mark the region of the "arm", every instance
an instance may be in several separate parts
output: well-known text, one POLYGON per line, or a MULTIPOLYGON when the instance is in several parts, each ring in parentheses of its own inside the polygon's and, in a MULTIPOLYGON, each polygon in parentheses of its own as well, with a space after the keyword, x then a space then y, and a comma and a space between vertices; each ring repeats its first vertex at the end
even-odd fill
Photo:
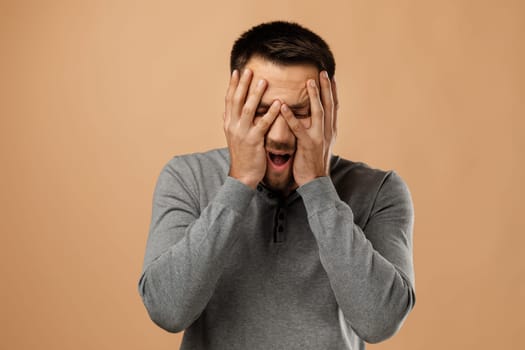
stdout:
POLYGON ((321 72, 319 78, 320 90, 314 80, 310 80, 307 85, 311 109, 311 125, 308 129, 298 122, 286 104, 281 106, 281 112, 297 139, 297 150, 295 155, 293 173, 308 214, 309 223, 318 243, 321 262, 327 273, 337 301, 350 327, 365 341, 378 342, 387 338, 395 333, 414 304, 412 253, 412 238, 413 210, 410 195, 405 184, 395 173, 391 173, 385 179, 375 198, 373 210, 364 232, 355 224, 351 208, 340 200, 329 176, 329 157, 337 132, 337 113, 338 101, 335 80, 330 80, 326 72, 321 72))
MULTIPOLYGON (((172 332, 182 331, 193 323, 202 312, 213 294, 233 246, 239 237, 236 229, 255 192, 254 188, 264 175, 266 167, 266 155, 264 147, 264 136, 280 110, 280 101, 275 101, 258 123, 254 123, 254 113, 266 88, 266 82, 262 80, 248 93, 253 74, 247 68, 240 78, 238 70, 233 72, 227 92, 224 119, 224 127, 230 155, 230 169, 229 176, 214 198, 201 213, 196 186, 190 182, 198 176, 178 158, 174 167, 166 166, 160 175, 154 195, 152 219, 143 270, 139 283, 139 292, 152 320, 161 327, 172 332)), ((204 167, 201 171, 209 170, 204 167)))
POLYGON ((139 292, 150 317, 158 325, 169 332, 179 332, 188 327, 201 313, 211 297, 232 248, 239 236, 236 229, 255 192, 238 181, 228 177, 214 198, 201 213, 193 195, 176 169, 167 165, 160 174, 154 194, 152 219, 142 274, 139 281, 139 292))
POLYGON ((303 199, 308 215, 309 224, 318 243, 321 262, 327 273, 337 301, 350 327, 364 340, 372 343, 384 340, 391 336, 399 329, 415 302, 412 250, 413 206, 407 187, 397 173, 391 172, 386 177, 376 196, 370 217, 364 231, 354 223, 352 210, 348 205, 340 200, 329 177, 321 177, 306 184, 298 189, 303 199))

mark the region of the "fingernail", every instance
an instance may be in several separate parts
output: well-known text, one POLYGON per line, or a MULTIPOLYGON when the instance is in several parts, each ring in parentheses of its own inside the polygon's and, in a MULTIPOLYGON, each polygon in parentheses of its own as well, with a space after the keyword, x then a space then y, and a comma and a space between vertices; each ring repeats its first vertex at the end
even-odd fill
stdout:
POLYGON ((257 86, 260 87, 264 84, 264 80, 262 79, 258 81, 257 86))
POLYGON ((287 110, 289 110, 287 105, 285 104, 284 103, 281 107, 282 111, 287 112, 289 111, 287 110))
POLYGON ((323 75, 326 79, 330 79, 329 78, 327 71, 325 71, 324 70, 323 75))
POLYGON ((309 81, 310 86, 312 87, 316 87, 315 79, 314 81, 313 79, 309 81))
POLYGON ((234 69, 232 72, 232 77, 234 77, 236 75, 237 71, 237 69, 234 69))

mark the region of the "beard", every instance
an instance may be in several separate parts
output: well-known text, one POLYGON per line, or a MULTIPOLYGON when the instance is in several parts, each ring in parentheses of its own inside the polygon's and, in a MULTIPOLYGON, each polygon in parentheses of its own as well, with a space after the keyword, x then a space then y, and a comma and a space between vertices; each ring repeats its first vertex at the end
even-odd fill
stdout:
POLYGON ((280 174, 278 175, 267 172, 262 182, 271 190, 277 192, 287 195, 293 190, 298 187, 297 185, 291 171, 286 174, 280 174))

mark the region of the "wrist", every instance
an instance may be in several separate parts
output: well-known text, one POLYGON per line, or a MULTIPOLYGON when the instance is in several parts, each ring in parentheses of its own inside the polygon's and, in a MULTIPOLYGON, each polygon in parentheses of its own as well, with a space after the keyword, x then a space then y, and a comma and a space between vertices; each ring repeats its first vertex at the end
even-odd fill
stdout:
POLYGON ((303 186, 321 177, 326 176, 324 175, 321 175, 317 176, 307 177, 300 179, 296 179, 296 182, 299 187, 303 186))
POLYGON ((308 174, 298 177, 295 178, 296 183, 300 186, 302 186, 306 184, 319 178, 329 176, 329 172, 327 167, 327 169, 317 169, 319 170, 313 173, 309 174, 308 174))
POLYGON ((252 177, 239 175, 234 172, 231 169, 228 175, 233 178, 237 180, 247 186, 255 190, 257 188, 256 187, 260 181, 258 180, 256 180, 252 177))

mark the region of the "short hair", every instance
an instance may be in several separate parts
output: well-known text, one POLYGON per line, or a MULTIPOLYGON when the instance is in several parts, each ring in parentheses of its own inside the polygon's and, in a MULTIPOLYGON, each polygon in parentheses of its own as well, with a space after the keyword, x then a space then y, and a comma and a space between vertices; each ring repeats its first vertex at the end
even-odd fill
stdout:
POLYGON ((296 23, 281 21, 274 21, 272 22, 263 23, 253 27, 241 35, 235 42, 231 50, 230 63, 230 70, 242 70, 249 60, 253 57, 260 57, 278 65, 312 64, 321 71, 326 70, 331 79, 335 72, 335 61, 332 53, 327 43, 319 36, 310 30, 296 23))

